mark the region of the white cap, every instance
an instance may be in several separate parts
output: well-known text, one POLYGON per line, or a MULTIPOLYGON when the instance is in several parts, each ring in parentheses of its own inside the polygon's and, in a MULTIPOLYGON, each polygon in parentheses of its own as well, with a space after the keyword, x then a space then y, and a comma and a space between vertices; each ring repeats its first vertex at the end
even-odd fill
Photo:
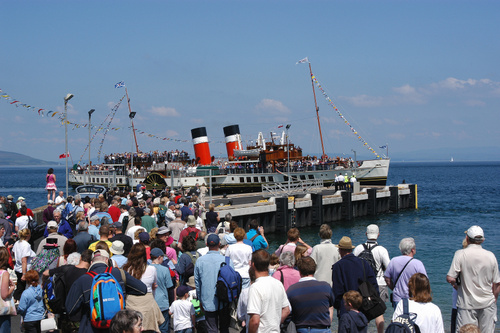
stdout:
POLYGON ((54 228, 58 228, 58 226, 57 222, 53 221, 49 221, 47 224, 47 229, 54 228))
POLYGON ((467 236, 470 238, 479 240, 484 239, 484 233, 482 228, 476 225, 472 226, 467 230, 467 236))
POLYGON ((367 239, 377 239, 379 234, 379 229, 377 225, 373 224, 372 224, 368 226, 367 227, 366 231, 367 239))

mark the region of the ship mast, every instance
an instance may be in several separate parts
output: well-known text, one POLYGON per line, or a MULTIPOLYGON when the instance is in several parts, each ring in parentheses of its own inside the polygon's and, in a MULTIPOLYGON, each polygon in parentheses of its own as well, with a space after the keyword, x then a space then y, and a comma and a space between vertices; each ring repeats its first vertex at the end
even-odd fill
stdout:
POLYGON ((314 80, 310 62, 308 62, 310 71, 312 87, 315 105, 315 107, 317 115, 318 126, 321 143, 322 151, 322 158, 325 158, 326 156, 324 149, 321 127, 319 115, 319 106, 318 108, 316 97, 314 85, 314 80))
MULTIPOLYGON (((134 137, 136 149, 137 153, 139 153, 138 145, 136 135, 134 125, 132 117, 131 119, 132 129, 134 137)), ((128 94, 127 88, 125 85, 125 89, 127 98, 128 107, 129 109, 129 114, 133 113, 132 112, 131 109, 130 100, 128 94)), ((319 122, 319 119, 318 120, 319 122)))

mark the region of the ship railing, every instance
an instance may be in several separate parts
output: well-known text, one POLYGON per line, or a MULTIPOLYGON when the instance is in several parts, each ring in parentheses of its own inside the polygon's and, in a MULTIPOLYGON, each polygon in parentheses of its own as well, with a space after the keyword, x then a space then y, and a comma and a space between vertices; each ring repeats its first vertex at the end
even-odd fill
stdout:
POLYGON ((323 181, 324 180, 318 179, 317 180, 295 181, 276 183, 268 183, 262 184, 262 193, 263 197, 276 197, 291 196, 301 194, 314 193, 321 192, 324 186, 323 181))

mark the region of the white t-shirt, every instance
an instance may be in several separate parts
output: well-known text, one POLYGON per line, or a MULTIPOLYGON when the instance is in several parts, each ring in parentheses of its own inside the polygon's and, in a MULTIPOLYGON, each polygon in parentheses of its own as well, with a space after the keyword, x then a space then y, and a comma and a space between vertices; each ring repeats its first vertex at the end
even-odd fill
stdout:
MULTIPOLYGON (((409 299, 409 312, 417 314, 417 317, 415 318, 415 322, 419 327, 421 333, 444 333, 443 321, 441 313, 440 308, 431 302, 427 303, 419 303, 409 299)), ((392 320, 393 320, 403 313, 403 301, 401 300, 397 305, 395 310, 393 314, 392 320)))
POLYGON ((241 243, 237 243, 229 246, 226 251, 225 254, 226 257, 230 257, 233 263, 235 271, 236 271, 240 274, 242 278, 249 278, 249 266, 252 255, 252 247, 246 244, 241 243))
POLYGON ((146 269, 142 276, 140 280, 147 286, 147 292, 149 293, 153 293, 153 289, 152 287, 155 282, 156 284, 157 278, 157 272, 155 267, 151 265, 149 265, 146 269))
POLYGON ((143 228, 143 227, 139 225, 135 225, 128 230, 126 234, 128 236, 133 240, 135 239, 134 236, 135 232, 139 229, 143 229, 145 231, 147 230, 143 228))
POLYGON ((193 327, 192 323, 191 316, 195 315, 195 310, 193 305, 190 301, 186 300, 177 300, 172 303, 169 310, 173 314, 174 331, 177 331, 185 329, 192 328, 193 327))
POLYGON ((15 265, 14 270, 19 273, 22 273, 22 258, 27 257, 28 257, 27 263, 27 267, 26 271, 30 270, 31 268, 31 261, 35 255, 34 251, 32 250, 30 245, 27 241, 23 240, 18 240, 14 245, 12 249, 12 252, 14 256, 15 260, 15 265))
POLYGON ((280 281, 269 276, 259 277, 254 284, 250 285, 247 312, 250 318, 252 314, 258 314, 260 317, 260 323, 258 329, 258 333, 271 332, 279 333, 281 320, 282 309, 290 305, 283 285, 280 281))
POLYGON ((28 227, 29 219, 30 218, 26 215, 22 215, 16 219, 15 226, 19 228, 18 230, 20 231, 28 227))
POLYGON ((64 204, 65 198, 60 196, 57 196, 55 199, 55 204, 57 205, 56 209, 58 209, 63 210, 64 208, 64 204))
POLYGON ((129 216, 129 215, 128 211, 124 211, 126 212, 121 213, 120 218, 119 216, 118 222, 122 223, 125 216, 129 216))
MULTIPOLYGON (((379 245, 375 247, 373 246, 378 243, 364 243, 369 245, 372 249, 372 253, 378 269, 376 273, 376 277, 378 285, 385 286, 386 284, 384 276, 385 269, 389 266, 390 258, 387 249, 379 245)), ((364 249, 363 244, 359 244, 353 251, 353 255, 358 256, 364 249)))

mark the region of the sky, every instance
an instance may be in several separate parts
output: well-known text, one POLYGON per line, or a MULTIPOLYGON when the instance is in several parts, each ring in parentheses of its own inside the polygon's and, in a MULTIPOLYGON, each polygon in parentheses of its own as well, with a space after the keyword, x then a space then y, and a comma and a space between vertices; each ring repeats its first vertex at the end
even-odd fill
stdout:
POLYGON ((271 132, 281 135, 280 125, 290 124, 289 139, 302 148, 305 154, 322 154, 308 64, 295 64, 307 56, 322 90, 315 86, 325 150, 329 156, 352 156, 355 150, 359 159, 383 156, 387 150, 378 147, 388 145, 390 157, 425 154, 436 149, 444 152, 445 160, 461 151, 475 151, 485 148, 500 156, 500 45, 498 41, 500 32, 499 1, 235 1, 10 1, 0 0, 0 30, 2 34, 0 84, 0 149, 56 162, 65 149, 65 132, 60 117, 64 110, 64 96, 71 92, 74 96, 68 103, 68 140, 72 163, 88 159, 88 111, 93 108, 91 155, 93 160, 110 153, 131 151, 133 146, 127 102, 125 98, 112 118, 113 108, 125 94, 125 88, 114 88, 117 82, 124 81, 129 94, 131 110, 137 112, 134 122, 140 151, 186 150, 194 157, 191 128, 206 127, 212 156, 226 156, 223 127, 238 124, 244 145, 256 139, 260 131, 269 139, 271 132))

